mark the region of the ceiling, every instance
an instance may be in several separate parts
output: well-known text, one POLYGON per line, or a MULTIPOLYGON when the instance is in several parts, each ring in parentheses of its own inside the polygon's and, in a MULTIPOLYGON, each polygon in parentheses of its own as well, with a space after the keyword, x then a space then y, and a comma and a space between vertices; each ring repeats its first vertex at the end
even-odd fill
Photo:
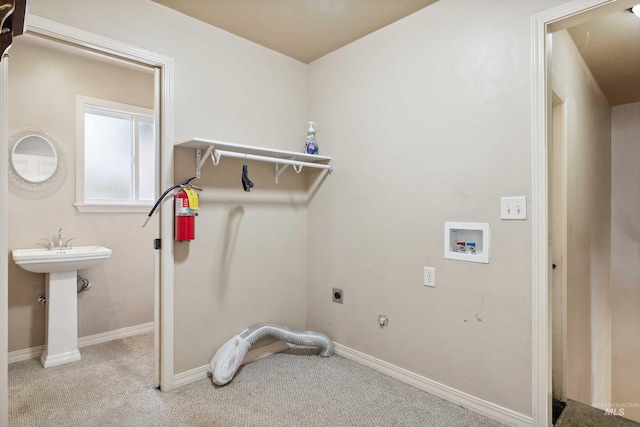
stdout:
POLYGON ((152 0, 158 3, 298 60, 304 63, 309 63, 362 37, 428 6, 438 0, 152 0))
POLYGON ((612 106, 636 102, 640 102, 640 18, 626 10, 622 10, 567 29, 581 55, 612 106))

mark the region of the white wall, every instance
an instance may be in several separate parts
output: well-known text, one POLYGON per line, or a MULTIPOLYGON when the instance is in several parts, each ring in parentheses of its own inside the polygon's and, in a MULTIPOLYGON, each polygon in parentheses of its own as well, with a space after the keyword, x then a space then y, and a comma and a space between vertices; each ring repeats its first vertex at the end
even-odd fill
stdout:
POLYGON ((552 88, 567 99, 567 131, 566 165, 567 171, 567 356, 567 397, 590 405, 609 402, 611 397, 611 290, 610 286, 611 166, 611 124, 609 104, 577 50, 567 31, 553 33, 552 73, 552 88))
MULTIPOLYGON (((640 196, 637 189, 640 184, 640 103, 612 107, 612 215, 611 249, 612 291, 612 402, 623 403, 638 403, 640 394, 640 327, 640 264, 640 196)), ((625 408, 625 417, 640 422, 640 408, 625 408)))
POLYGON ((334 341, 522 414, 531 414, 531 221, 500 221, 500 196, 529 195, 531 186, 530 91, 530 16, 562 2, 558 1, 517 2, 441 0, 429 7, 310 64, 309 116, 322 125, 318 134, 320 146, 335 158, 335 172, 322 186, 309 208, 309 273, 308 328, 328 331, 334 341), (490 222, 492 241, 490 265, 443 259, 443 226, 445 221, 490 222), (423 265, 436 267, 437 288, 423 287, 423 265), (331 287, 344 288, 344 305, 331 303, 331 287), (389 317, 389 326, 381 330, 376 319, 380 313, 389 317))
MULTIPOLYGON (((175 374, 207 364, 217 348, 235 333, 255 323, 270 321, 283 323, 295 328, 304 328, 306 319, 306 206, 287 201, 287 197, 302 190, 306 184, 305 176, 286 171, 277 187, 273 184, 273 165, 249 164, 250 176, 256 185, 252 193, 243 193, 240 182, 241 161, 227 159, 215 170, 209 161, 198 184, 203 186, 202 207, 196 226, 197 239, 193 243, 175 243, 175 374)), ((175 64, 175 126, 176 140, 194 136, 289 150, 302 150, 307 120, 307 65, 147 0, 86 1, 72 0, 49 1, 32 0, 31 13, 174 58, 175 64)), ((194 175, 194 151, 177 148, 175 156, 176 182, 194 175)))
MULTIPOLYGON (((40 128, 55 137, 66 158, 67 172, 60 185, 43 192, 29 192, 10 186, 9 205, 9 248, 30 248, 42 245, 41 238, 55 239, 59 227, 64 229, 65 239, 75 237, 74 246, 101 245, 111 248, 113 252, 111 258, 98 266, 80 271, 93 285, 90 291, 78 295, 78 333, 81 337, 139 325, 153 321, 154 260, 153 241, 155 228, 152 222, 144 229, 140 228, 140 214, 103 214, 79 213, 74 206, 76 199, 76 94, 150 108, 154 105, 154 73, 145 73, 53 49, 51 45, 29 44, 25 36, 16 40, 12 48, 9 69, 9 133, 25 127, 40 128)), ((9 267, 9 352, 45 344, 45 308, 36 302, 37 296, 45 293, 45 274, 27 273, 10 260, 9 267)))

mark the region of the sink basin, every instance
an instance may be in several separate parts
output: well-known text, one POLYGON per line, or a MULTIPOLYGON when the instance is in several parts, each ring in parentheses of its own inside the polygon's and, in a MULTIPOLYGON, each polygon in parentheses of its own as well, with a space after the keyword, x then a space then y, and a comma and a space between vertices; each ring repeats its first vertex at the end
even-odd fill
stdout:
POLYGON ((16 264, 26 271, 37 273, 51 273, 75 271, 85 269, 97 265, 110 257, 112 253, 111 249, 100 246, 80 246, 69 249, 48 249, 44 248, 30 249, 16 249, 12 251, 13 258, 16 264))

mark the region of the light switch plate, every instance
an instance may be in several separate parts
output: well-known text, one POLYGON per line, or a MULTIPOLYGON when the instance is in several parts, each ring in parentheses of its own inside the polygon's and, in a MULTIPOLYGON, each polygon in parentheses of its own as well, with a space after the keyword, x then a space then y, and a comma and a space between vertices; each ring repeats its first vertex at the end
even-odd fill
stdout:
POLYGON ((515 197, 501 197, 501 219, 506 220, 526 220, 527 217, 526 196, 519 196, 515 197))

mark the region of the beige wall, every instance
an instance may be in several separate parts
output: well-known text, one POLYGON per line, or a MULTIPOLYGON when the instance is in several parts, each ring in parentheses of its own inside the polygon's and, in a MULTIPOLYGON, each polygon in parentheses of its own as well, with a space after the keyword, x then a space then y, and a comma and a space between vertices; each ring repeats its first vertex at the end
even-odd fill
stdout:
MULTIPOLYGON (((177 373, 207 364, 218 347, 235 334, 257 323, 272 322, 303 330, 306 325, 306 236, 307 210, 304 203, 293 203, 289 197, 302 193, 307 179, 288 170, 280 178, 280 184, 274 185, 273 164, 247 162, 250 178, 256 186, 248 193, 243 192, 240 180, 243 161, 223 158, 219 166, 213 167, 210 161, 204 168, 202 178, 197 183, 205 188, 200 198, 201 210, 196 222, 196 240, 189 243, 176 243, 174 249, 176 264, 176 325, 177 373)), ((177 182, 193 174, 194 152, 189 149, 176 149, 177 182)))
MULTIPOLYGON (((68 167, 66 176, 59 187, 40 193, 26 192, 10 185, 9 206, 9 249, 39 247, 41 238, 54 238, 59 228, 63 227, 66 238, 76 237, 74 245, 101 245, 111 248, 113 253, 110 259, 98 266, 78 272, 93 284, 91 290, 78 295, 78 332, 80 337, 153 322, 154 255, 152 245, 155 230, 152 222, 144 229, 140 228, 141 214, 81 214, 75 209, 76 157, 76 125, 75 110, 77 94, 151 108, 154 103, 154 78, 152 73, 145 73, 111 65, 101 61, 56 51, 49 46, 28 44, 25 37, 16 40, 12 48, 9 70, 9 132, 25 127, 39 128, 53 135, 64 152, 68 167)), ((9 352, 45 344, 45 307, 36 303, 37 296, 44 293, 46 275, 26 272, 10 260, 9 265, 9 352)))
POLYGON ((578 52, 566 30, 553 34, 552 74, 552 87, 567 104, 567 150, 566 154, 567 182, 567 358, 567 397, 592 405, 609 401, 611 397, 611 292, 610 286, 611 166, 611 125, 609 104, 578 52))
MULTIPOLYGON (((612 107, 612 221, 611 244, 612 290, 612 402, 621 403, 640 403, 640 335, 640 257, 640 196, 637 191, 640 180, 640 103, 612 107)), ((625 416, 640 423, 640 408, 625 408, 625 416)))
MULTIPOLYGON (((531 222, 499 220, 499 197, 528 194, 531 186, 530 93, 530 16, 559 4, 564 0, 525 2, 443 0, 307 66, 145 0, 119 1, 32 0, 33 13, 175 58, 176 140, 193 135, 298 151, 308 118, 320 123, 318 138, 322 152, 333 156, 336 172, 325 181, 309 206, 283 201, 282 194, 298 194, 306 182, 291 174, 274 188, 269 166, 250 164, 251 177, 260 187, 247 194, 240 192, 240 161, 228 161, 214 169, 209 162, 200 181, 205 188, 202 211, 198 219, 198 241, 176 245, 176 374, 205 364, 219 345, 237 331, 256 322, 274 321, 326 332, 339 343, 522 414, 531 414, 531 222), (443 260, 443 221, 490 222, 493 242, 490 265, 443 260), (422 266, 437 268, 437 288, 431 289, 422 286, 422 266), (334 286, 345 289, 345 304, 332 304, 329 290, 334 286), (377 315, 387 314, 390 326, 380 330, 377 315), (113 10, 125 10, 114 26, 113 10)), ((177 149, 175 160, 177 181, 193 174, 191 150, 177 149)), ((599 243, 606 233, 597 225, 592 238, 599 243)), ((599 278, 608 267, 594 263, 599 278)))
POLYGON ((319 142, 335 159, 336 170, 310 205, 308 222, 309 328, 325 330, 339 343, 470 394, 524 414, 531 414, 531 221, 500 221, 500 196, 528 195, 531 187, 530 90, 530 15, 558 5, 559 1, 518 2, 441 0, 425 9, 310 64, 309 115, 322 124, 319 142), (443 259, 443 226, 445 221, 489 222, 491 226, 491 261, 488 265, 443 259), (436 267, 437 287, 433 289, 422 286, 424 265, 436 267), (344 305, 331 303, 331 287, 344 288, 344 305), (380 313, 389 317, 389 326, 381 330, 376 319, 380 313))
POLYGON ((299 150, 307 130, 306 98, 307 66, 302 63, 148 0, 115 0, 106 2, 101 0, 31 0, 30 13, 173 58, 175 62, 174 100, 175 112, 175 136, 177 141, 188 137, 197 136, 238 143, 293 150, 299 150))
MULTIPOLYGON (((216 169, 208 162, 198 183, 205 188, 201 198, 203 207, 197 220, 197 241, 175 244, 175 374, 207 364, 218 347, 235 333, 258 322, 279 322, 295 328, 304 328, 306 319, 306 206, 290 202, 306 184, 306 175, 298 175, 289 170, 282 175, 278 186, 274 186, 273 165, 249 163, 250 175, 256 186, 250 193, 243 193, 240 181, 242 161, 225 159, 216 169)), ((194 136, 289 150, 302 150, 307 126, 307 65, 146 0, 89 1, 61 0, 55 2, 32 0, 31 13, 175 58, 175 118, 176 140, 194 136), (122 11, 115 19, 113 11, 122 11)), ((194 151, 177 148, 175 158, 176 182, 194 175, 194 151)))

